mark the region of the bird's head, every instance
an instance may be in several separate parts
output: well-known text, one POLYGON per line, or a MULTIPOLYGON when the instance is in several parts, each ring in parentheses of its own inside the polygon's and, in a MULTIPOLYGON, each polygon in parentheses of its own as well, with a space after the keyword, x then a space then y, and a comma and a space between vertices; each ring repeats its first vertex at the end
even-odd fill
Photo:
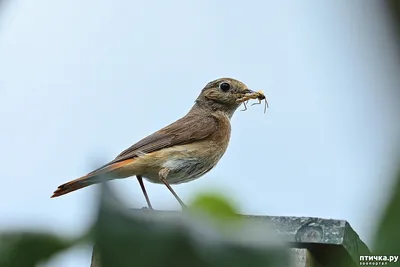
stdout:
POLYGON ((232 78, 221 78, 210 82, 205 86, 196 100, 196 106, 201 108, 210 109, 213 111, 217 111, 217 110, 225 112, 230 118, 237 108, 244 102, 250 99, 265 99, 265 96, 261 93, 252 91, 243 83, 239 81, 232 78))

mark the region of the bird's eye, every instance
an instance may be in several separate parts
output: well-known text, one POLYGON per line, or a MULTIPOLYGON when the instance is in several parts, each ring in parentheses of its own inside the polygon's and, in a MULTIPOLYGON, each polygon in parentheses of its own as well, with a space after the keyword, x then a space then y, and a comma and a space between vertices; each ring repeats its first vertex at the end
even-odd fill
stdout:
POLYGON ((227 92, 231 87, 229 86, 231 85, 225 82, 224 82, 219 85, 219 86, 222 91, 227 92))

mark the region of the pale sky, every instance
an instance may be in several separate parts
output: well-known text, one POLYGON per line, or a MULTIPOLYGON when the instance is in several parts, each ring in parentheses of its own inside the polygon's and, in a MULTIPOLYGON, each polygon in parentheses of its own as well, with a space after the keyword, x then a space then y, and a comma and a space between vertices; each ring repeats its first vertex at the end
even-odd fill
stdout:
MULTIPOLYGON (((65 235, 77 235, 88 228, 95 210, 94 200, 98 187, 94 186, 54 199, 49 198, 58 185, 78 177, 112 159, 120 152, 138 140, 181 117, 190 109, 203 86, 210 81, 222 77, 238 78, 254 90, 264 89, 271 107, 264 115, 262 105, 250 107, 246 112, 236 112, 232 120, 232 134, 229 148, 217 167, 199 180, 173 187, 185 202, 189 202, 195 194, 207 190, 220 191, 234 199, 242 213, 260 215, 307 216, 347 220, 368 245, 380 208, 389 195, 393 170, 394 141, 400 130, 393 114, 396 104, 392 92, 400 86, 400 58, 379 1, 226 1, 177 1, 43 0, 29 1, 10 1, 0 19, 0 120, 2 124, 0 143, 3 172, 0 190, 0 230, 36 227, 65 235)), ((110 182, 123 202, 132 207, 142 207, 146 203, 135 178, 110 182)), ((71 250, 55 258, 45 266, 73 267, 90 265, 91 247, 71 250)), ((145 183, 155 209, 179 209, 179 205, 164 186, 145 183)))

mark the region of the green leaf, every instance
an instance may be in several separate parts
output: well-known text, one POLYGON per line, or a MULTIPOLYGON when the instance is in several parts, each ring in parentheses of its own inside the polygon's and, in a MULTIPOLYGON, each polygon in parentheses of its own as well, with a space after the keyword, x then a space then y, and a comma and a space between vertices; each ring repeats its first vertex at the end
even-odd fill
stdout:
POLYGON ((242 229, 229 237, 220 233, 215 227, 208 223, 208 219, 188 213, 138 210, 130 210, 122 205, 113 197, 106 184, 102 184, 103 192, 97 222, 95 228, 95 242, 96 246, 95 257, 99 259, 100 265, 94 264, 93 267, 129 267, 133 266, 148 267, 158 266, 169 267, 185 267, 189 266, 200 267, 234 267, 238 266, 259 267, 274 267, 289 266, 287 252, 281 243, 277 243, 275 237, 269 235, 264 226, 259 229, 253 225, 242 229))
POLYGON ((14 232, 12 233, 6 233, 0 234, 0 267, 33 267, 37 264, 47 260, 57 253, 75 244, 75 241, 67 240, 51 234, 35 232, 14 232))
MULTIPOLYGON (((400 255, 400 189, 400 171, 399 171, 396 178, 395 184, 391 193, 391 197, 389 202, 384 212, 377 230, 373 246, 373 253, 377 255, 381 255, 396 256, 400 255)), ((400 259, 395 263, 391 263, 390 266, 400 266, 400 259)))
POLYGON ((203 193, 197 196, 189 207, 193 210, 196 210, 208 213, 208 214, 214 218, 225 220, 226 219, 230 220, 233 219, 239 219, 240 217, 236 208, 231 204, 227 198, 220 194, 203 193))

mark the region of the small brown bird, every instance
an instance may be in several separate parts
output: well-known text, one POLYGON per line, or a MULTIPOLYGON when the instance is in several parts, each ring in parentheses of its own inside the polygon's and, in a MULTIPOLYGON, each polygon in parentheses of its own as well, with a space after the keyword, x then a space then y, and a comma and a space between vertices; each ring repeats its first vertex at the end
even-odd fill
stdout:
POLYGON ((231 130, 230 119, 237 108, 245 101, 252 99, 264 100, 265 97, 262 92, 255 92, 250 90, 240 81, 230 78, 222 78, 209 82, 201 92, 190 111, 183 117, 175 122, 146 137, 122 152, 112 161, 84 176, 61 185, 56 189, 51 198, 60 196, 82 188, 109 180, 118 179, 136 176, 146 200, 148 207, 153 209, 143 182, 143 178, 153 183, 164 183, 181 205, 185 207, 183 202, 169 185, 188 182, 198 178, 214 168, 225 152, 229 143, 231 130))

